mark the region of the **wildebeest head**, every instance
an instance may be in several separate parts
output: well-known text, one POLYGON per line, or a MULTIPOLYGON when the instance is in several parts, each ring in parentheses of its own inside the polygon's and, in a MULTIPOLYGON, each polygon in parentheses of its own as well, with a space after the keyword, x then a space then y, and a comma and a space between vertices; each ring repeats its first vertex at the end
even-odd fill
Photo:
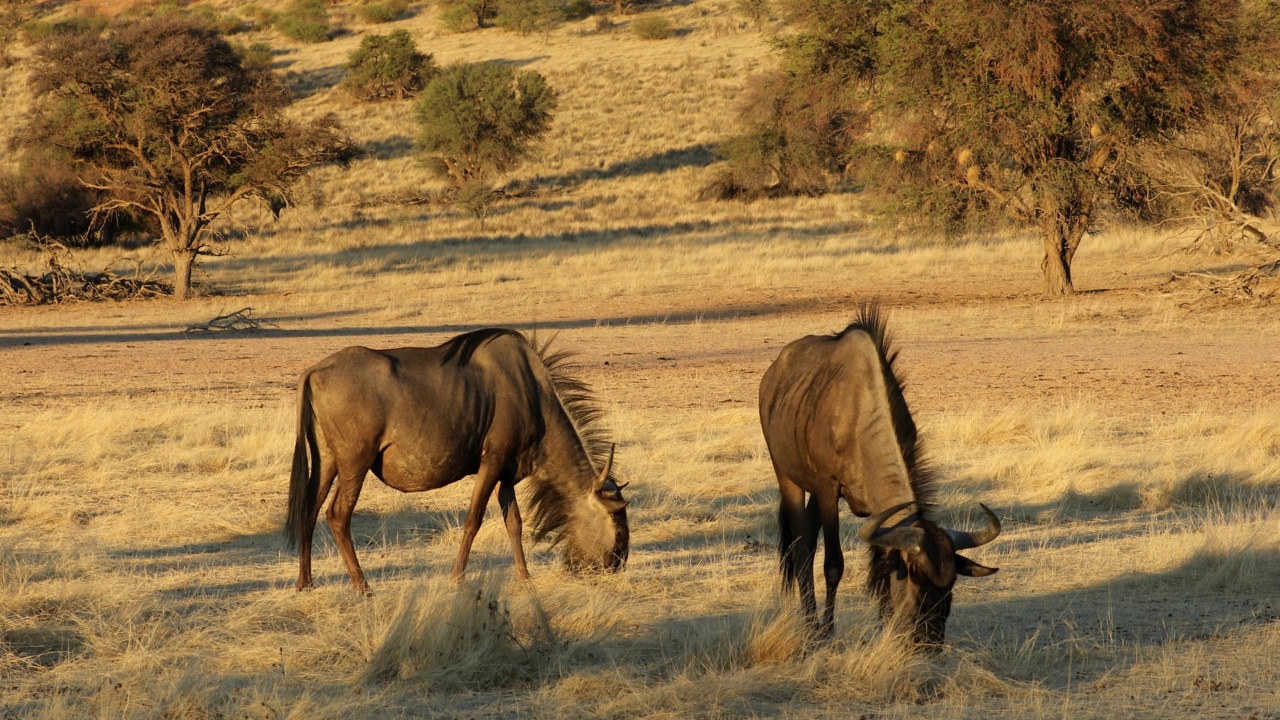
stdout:
POLYGON ((614 453, 611 447, 608 459, 599 475, 595 478, 593 491, 582 499, 569 521, 565 538, 565 562, 570 569, 577 571, 616 571, 624 566, 629 553, 629 530, 626 508, 629 503, 621 494, 627 483, 619 485, 610 477, 614 453))
POLYGON ((919 645, 937 649, 943 644, 946 622, 950 613, 953 586, 958 576, 982 577, 995 573, 998 569, 981 565, 961 555, 958 551, 984 545, 997 537, 1001 529, 999 518, 986 505, 980 505, 990 521, 987 528, 973 533, 943 528, 915 513, 891 528, 880 527, 886 520, 913 503, 907 502, 888 509, 872 517, 860 529, 857 535, 871 546, 871 559, 868 588, 879 600, 881 613, 885 620, 909 631, 913 641, 919 645))

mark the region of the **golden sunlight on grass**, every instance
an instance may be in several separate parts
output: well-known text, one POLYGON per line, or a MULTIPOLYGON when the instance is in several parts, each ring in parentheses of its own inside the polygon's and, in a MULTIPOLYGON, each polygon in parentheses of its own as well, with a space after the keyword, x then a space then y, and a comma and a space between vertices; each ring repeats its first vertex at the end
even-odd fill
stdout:
MULTIPOLYGON (((367 149, 348 171, 324 168, 279 219, 247 206, 195 278, 206 294, 188 303, 145 302, 0 309, 0 716, 48 718, 331 718, 364 717, 729 718, 1275 717, 1280 676, 1280 449, 1280 321, 1268 306, 1219 303, 1166 283, 1171 272, 1230 267, 1236 258, 1180 254, 1156 231, 1112 227, 1086 239, 1073 268, 1082 294, 1069 303, 1041 301, 1036 239, 1010 232, 952 241, 874 220, 874 198, 854 190, 741 204, 693 200, 716 169, 714 145, 725 137, 746 75, 770 66, 769 36, 749 30, 727 0, 658 8, 681 32, 649 43, 625 29, 598 33, 591 18, 544 35, 442 31, 434 4, 414 3, 405 18, 381 27, 357 24, 342 3, 329 3, 348 31, 317 45, 295 44, 268 30, 243 39, 267 41, 306 118, 334 111, 367 149), (354 541, 375 596, 355 597, 325 523, 316 529, 315 590, 296 593, 297 561, 280 536, 296 422, 295 383, 302 370, 344 346, 432 346, 460 332, 493 324, 558 335, 601 401, 630 504, 631 557, 624 573, 576 576, 563 567, 558 549, 526 542, 532 579, 513 580, 510 544, 491 507, 463 583, 449 583, 472 483, 406 496, 368 479, 353 518, 354 541), (984 502, 1003 518, 1002 536, 970 554, 1000 573, 957 582, 945 649, 936 655, 910 655, 864 594, 866 550, 847 511, 840 522, 847 563, 830 643, 811 643, 793 598, 781 596, 776 543, 777 486, 755 408, 760 376, 787 341, 843 328, 862 301, 877 297, 890 309, 907 397, 939 480, 936 517, 949 527, 977 528, 984 502), (528 163, 502 180, 508 193, 482 225, 449 205, 419 202, 441 186, 415 157, 412 103, 355 104, 337 85, 343 60, 365 33, 403 27, 440 62, 498 59, 543 72, 562 95, 553 130, 528 163), (223 312, 252 307, 261 332, 182 332, 223 312)), ((0 128, 15 127, 30 96, 19 65, 0 71, 0 128)), ((148 268, 169 258, 146 246, 77 252, 89 270, 138 257, 148 268)), ((0 246, 0 266, 39 267, 39 252, 17 242, 0 246)))

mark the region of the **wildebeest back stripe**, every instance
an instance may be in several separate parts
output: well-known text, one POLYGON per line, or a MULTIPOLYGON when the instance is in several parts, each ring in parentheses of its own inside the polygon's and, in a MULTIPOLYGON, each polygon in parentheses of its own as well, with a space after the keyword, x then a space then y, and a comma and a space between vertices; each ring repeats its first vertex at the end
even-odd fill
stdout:
POLYGON ((476 351, 488 342, 498 337, 506 335, 512 335, 525 339, 522 334, 514 330, 502 328, 486 328, 457 336, 448 342, 446 351, 441 360, 441 366, 455 360, 459 366, 467 365, 476 351))

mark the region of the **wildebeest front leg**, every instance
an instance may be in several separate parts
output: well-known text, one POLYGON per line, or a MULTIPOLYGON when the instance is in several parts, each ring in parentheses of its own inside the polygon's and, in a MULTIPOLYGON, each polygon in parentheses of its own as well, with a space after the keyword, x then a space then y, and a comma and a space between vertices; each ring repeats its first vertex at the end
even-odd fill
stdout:
POLYGON ((829 498, 820 498, 815 494, 810 497, 810 515, 816 512, 821 523, 824 541, 824 572, 826 588, 826 604, 822 623, 819 629, 820 634, 826 638, 832 637, 834 630, 834 613, 837 590, 842 578, 845 565, 839 535, 839 495, 829 498))
POLYGON ((463 534, 458 556, 451 576, 454 581, 460 580, 464 574, 473 542, 480 528, 487 504, 499 480, 503 464, 494 462, 482 464, 476 480, 470 505, 463 526, 463 534))
POLYGON ((309 589, 312 584, 312 576, 311 572, 313 535, 320 511, 330 491, 334 479, 337 473, 336 465, 331 462, 321 462, 320 478, 313 510, 303 531, 299 544, 299 575, 296 587, 300 591, 309 589))
POLYGON ((528 579, 529 575, 523 550, 522 541, 522 523, 519 509, 517 503, 514 482, 506 480, 499 483, 498 492, 498 500, 510 538, 517 575, 521 579, 528 579))

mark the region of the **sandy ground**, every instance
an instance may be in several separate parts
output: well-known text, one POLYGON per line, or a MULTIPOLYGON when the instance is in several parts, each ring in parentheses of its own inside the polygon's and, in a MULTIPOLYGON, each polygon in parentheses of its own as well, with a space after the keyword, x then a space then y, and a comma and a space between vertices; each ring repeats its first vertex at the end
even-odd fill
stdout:
MULTIPOLYGON (((1039 315, 1052 305, 1026 298, 966 304, 956 296, 952 308, 932 302, 918 307, 908 298, 893 303, 909 397, 917 413, 959 408, 977 398, 1052 404, 1101 398, 1117 412, 1138 416, 1195 410, 1218 411, 1266 406, 1280 389, 1280 339, 1271 331, 1273 311, 1241 309, 1231 323, 1199 322, 1168 328, 1125 318, 1127 307, 1144 302, 1128 291, 1091 301, 1098 317, 1085 319, 1096 331, 984 327, 973 316, 1039 315)), ((348 344, 378 348, 436 344, 457 333, 499 321, 453 325, 409 324, 392 327, 366 327, 341 317, 330 319, 263 315, 263 320, 277 325, 256 333, 185 333, 183 323, 146 322, 147 308, 136 304, 119 307, 129 319, 110 328, 93 327, 93 308, 10 310, 0 316, 0 353, 6 405, 41 406, 97 402, 175 392, 203 401, 256 405, 288 397, 301 370, 348 344)), ((587 308, 585 313, 516 326, 561 334, 557 342, 580 353, 585 375, 609 401, 642 408, 708 408, 754 404, 759 377, 784 344, 801 335, 839 330, 851 317, 862 297, 780 299, 762 291, 710 316, 690 310, 705 305, 706 296, 667 297, 668 312, 631 316, 626 306, 587 308)))

